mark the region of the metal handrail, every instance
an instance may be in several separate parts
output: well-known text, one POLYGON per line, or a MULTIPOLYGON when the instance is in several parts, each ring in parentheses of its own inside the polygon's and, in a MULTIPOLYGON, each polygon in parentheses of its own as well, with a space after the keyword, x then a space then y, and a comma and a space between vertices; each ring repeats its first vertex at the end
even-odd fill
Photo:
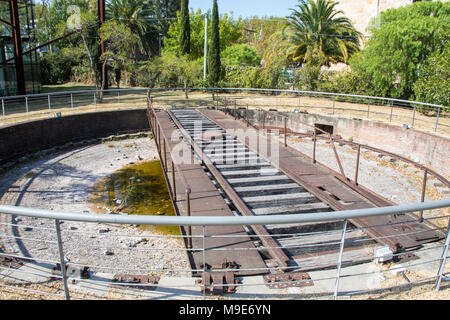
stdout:
POLYGON ((342 96, 343 97, 369 99, 373 99, 385 101, 390 101, 402 103, 409 103, 439 108, 444 108, 445 106, 441 105, 415 101, 391 98, 371 96, 351 94, 335 93, 330 92, 310 91, 299 90, 281 89, 244 88, 222 88, 218 87, 208 88, 182 88, 176 87, 174 88, 130 88, 114 89, 80 90, 56 92, 43 93, 0 97, 0 99, 8 100, 13 99, 29 97, 41 97, 51 95, 61 95, 98 92, 125 92, 129 91, 142 92, 146 93, 148 91, 154 92, 163 91, 183 91, 187 90, 192 91, 244 91, 267 92, 287 93, 308 94, 316 94, 334 97, 342 96))
POLYGON ((354 219, 366 217, 397 214, 450 207, 450 197, 442 200, 432 201, 394 206, 338 211, 283 215, 255 216, 225 216, 221 217, 203 216, 128 216, 109 214, 93 214, 69 212, 52 210, 33 208, 29 208, 6 205, 0 205, 0 213, 22 216, 84 222, 124 224, 155 225, 166 225, 175 226, 186 225, 190 226, 239 225, 263 225, 316 222, 329 221, 337 221, 345 219, 354 219))
MULTIPOLYGON (((174 159, 171 150, 169 142, 167 138, 164 134, 162 134, 162 138, 163 138, 165 142, 165 146, 167 147, 167 151, 168 151, 171 157, 173 166, 177 169, 176 170, 179 174, 181 180, 184 186, 187 193, 191 193, 191 188, 181 169, 174 159)), ((156 123, 159 129, 161 127, 161 123, 160 125, 158 118, 154 116, 154 110, 150 103, 151 99, 150 97, 147 97, 148 109, 152 118, 156 123)))

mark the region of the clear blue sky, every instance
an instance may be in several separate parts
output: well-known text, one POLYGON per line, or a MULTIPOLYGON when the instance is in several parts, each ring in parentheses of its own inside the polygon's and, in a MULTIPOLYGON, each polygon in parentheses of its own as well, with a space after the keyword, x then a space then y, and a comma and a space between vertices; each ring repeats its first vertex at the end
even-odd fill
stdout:
MULTIPOLYGON (((265 16, 284 17, 290 14, 292 12, 288 8, 294 8, 298 1, 299 0, 218 0, 219 15, 220 14, 233 12, 233 17, 237 19, 240 15, 243 18, 254 16, 258 16, 260 17, 265 16)), ((189 7, 196 11, 200 9, 204 12, 211 8, 212 11, 212 6, 213 0, 189 0, 189 7)))

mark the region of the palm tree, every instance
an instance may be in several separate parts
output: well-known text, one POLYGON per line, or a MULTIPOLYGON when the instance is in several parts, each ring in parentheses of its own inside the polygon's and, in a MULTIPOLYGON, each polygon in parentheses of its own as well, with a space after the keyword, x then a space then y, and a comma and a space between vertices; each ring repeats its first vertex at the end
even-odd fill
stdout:
MULTIPOLYGON (((151 6, 149 1, 143 0, 107 0, 106 14, 108 20, 115 20, 127 26, 131 31, 139 36, 139 47, 145 50, 148 56, 149 45, 148 47, 148 35, 151 30, 155 29, 156 21, 151 17, 154 17, 154 7, 151 6)), ((154 37, 159 33, 155 32, 154 37)))
POLYGON ((343 12, 335 8, 338 3, 331 0, 299 0, 298 9, 292 9, 292 14, 287 18, 288 22, 288 29, 293 33, 291 38, 293 45, 289 52, 289 58, 299 64, 304 63, 308 63, 322 66, 340 62, 347 63, 350 56, 359 50, 361 33, 355 29, 349 18, 343 16, 343 12))

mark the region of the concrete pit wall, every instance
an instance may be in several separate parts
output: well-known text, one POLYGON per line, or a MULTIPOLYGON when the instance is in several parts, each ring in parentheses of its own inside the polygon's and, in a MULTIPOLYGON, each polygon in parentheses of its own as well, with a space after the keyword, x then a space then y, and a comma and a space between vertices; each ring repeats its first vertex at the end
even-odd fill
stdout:
POLYGON ((72 142, 93 138, 103 137, 109 135, 121 132, 145 130, 149 130, 149 124, 147 118, 145 109, 132 109, 130 110, 108 111, 73 115, 42 120, 32 121, 11 125, 0 129, 0 164, 31 153, 72 142))
MULTIPOLYGON (((343 139, 371 146, 403 156, 433 169, 437 172, 447 177, 449 176, 448 168, 450 168, 450 139, 443 137, 411 129, 366 120, 314 114, 285 112, 284 114, 289 116, 287 126, 293 130, 302 133, 313 132, 313 128, 301 123, 305 123, 311 125, 317 124, 333 126, 333 134, 342 136, 343 139)), ((266 112, 265 121, 265 126, 275 126, 284 128, 283 118, 266 112)), ((249 121, 254 124, 257 123, 262 124, 262 117, 255 109, 249 109, 249 121)), ((245 118, 245 109, 239 109, 240 116, 245 118)), ((233 114, 234 110, 230 108, 229 112, 233 114)))

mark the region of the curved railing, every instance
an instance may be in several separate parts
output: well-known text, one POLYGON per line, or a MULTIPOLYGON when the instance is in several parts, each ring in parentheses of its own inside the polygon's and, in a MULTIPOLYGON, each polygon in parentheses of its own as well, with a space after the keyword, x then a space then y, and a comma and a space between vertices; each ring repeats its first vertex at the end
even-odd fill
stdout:
POLYGON ((202 103, 211 103, 211 100, 203 96, 199 97, 198 93, 210 93, 216 103, 220 102, 226 104, 233 100, 237 100, 238 106, 244 106, 248 104, 252 107, 267 105, 267 101, 253 99, 260 94, 265 99, 271 98, 275 108, 284 107, 306 109, 313 112, 347 116, 402 125, 421 130, 439 133, 450 136, 450 126, 449 107, 440 105, 406 100, 358 95, 308 91, 240 88, 127 88, 125 89, 91 90, 83 90, 0 97, 0 101, 2 108, 2 119, 4 124, 40 117, 52 117, 59 112, 65 114, 108 110, 108 104, 119 104, 122 108, 133 107, 145 107, 146 101, 146 94, 150 91, 154 97, 155 104, 186 103, 190 100, 202 103), (176 101, 173 96, 167 94, 172 92, 179 94, 176 101), (195 96, 185 99, 186 91, 195 96))
MULTIPOLYGON (((69 238, 63 241, 60 225, 62 221, 72 221, 113 225, 157 225, 188 226, 201 226, 204 234, 188 237, 201 237, 204 243, 207 238, 221 236, 205 235, 205 226, 216 226, 239 225, 245 226, 260 225, 338 221, 343 220, 343 226, 341 240, 337 242, 340 247, 336 265, 336 273, 335 277, 314 278, 315 282, 323 281, 334 282, 332 295, 335 299, 340 295, 339 286, 340 280, 362 275, 378 277, 380 273, 372 271, 356 274, 341 274, 341 268, 344 268, 343 254, 347 229, 347 220, 365 217, 400 214, 415 211, 436 209, 450 206, 450 199, 437 201, 389 207, 327 212, 285 215, 257 216, 250 217, 246 216, 223 217, 199 216, 195 217, 181 216, 174 217, 156 216, 124 216, 109 214, 90 214, 0 205, 0 214, 8 215, 12 217, 30 217, 34 219, 54 220, 55 231, 59 261, 53 261, 46 259, 41 259, 38 254, 30 257, 1 252, 0 257, 8 258, 12 261, 19 259, 18 261, 55 263, 60 265, 60 274, 51 273, 51 277, 61 281, 64 295, 52 293, 31 289, 32 292, 71 299, 71 291, 68 280, 89 284, 95 284, 97 292, 101 285, 107 286, 115 285, 119 287, 134 286, 143 289, 154 286, 150 284, 128 283, 112 283, 101 277, 96 280, 77 277, 67 273, 68 265, 95 269, 103 266, 88 265, 75 261, 67 262, 64 250, 64 244, 69 238)), ((436 290, 440 290, 441 282, 448 279, 444 271, 448 255, 450 222, 447 228, 445 241, 442 245, 442 252, 439 258, 433 257, 413 264, 409 267, 438 263, 438 267, 435 275, 411 282, 412 284, 435 280, 434 286, 436 290)), ((22 272, 36 276, 45 276, 40 270, 17 271, 18 273, 22 272)), ((0 283, 0 287, 13 288, 17 290, 30 291, 30 289, 0 283)), ((344 295, 359 294, 374 291, 370 290, 356 290, 352 293, 347 291, 344 295)), ((400 266, 388 269, 389 273, 398 269, 401 273, 405 269, 400 266)), ((173 289, 182 290, 176 285, 172 287, 163 287, 162 291, 173 289)), ((206 247, 194 249, 201 252, 207 250, 220 250, 220 248, 204 249, 206 247)), ((300 284, 309 280, 287 281, 291 285, 295 283, 300 284)), ((13 267, 8 268, 0 266, 1 270, 16 271, 13 267)), ((16 235, 15 240, 31 240, 16 235)), ((295 267, 285 267, 286 271, 295 270, 295 267)), ((110 271, 116 268, 104 267, 110 271)), ((17 222, 8 225, 18 226, 17 222)), ((206 272, 206 269, 194 271, 206 272)), ((215 271, 227 271, 229 269, 217 270, 215 271)), ((375 260, 383 256, 375 256, 375 260)), ((160 247, 153 250, 162 250, 160 247)), ((239 284, 233 284, 234 288, 239 284)), ((431 249, 440 248, 436 246, 431 249)), ((287 282, 280 282, 281 285, 287 282)), ((203 266, 207 266, 204 261, 203 266)), ((267 270, 271 270, 270 266, 267 270)))
MULTIPOLYGON (((100 101, 99 91, 87 90, 9 97, 1 97, 3 125, 28 119, 53 117, 81 112, 89 112, 122 108, 147 108, 151 125, 165 171, 165 179, 171 179, 167 176, 172 169, 172 180, 176 172, 181 172, 172 158, 168 159, 165 155, 170 154, 168 138, 158 131, 159 124, 154 114, 153 106, 187 105, 191 104, 209 106, 215 103, 226 107, 236 100, 236 107, 248 106, 247 92, 254 101, 249 106, 256 107, 263 105, 265 101, 255 99, 255 94, 264 94, 261 99, 274 98, 277 106, 286 106, 298 108, 308 107, 313 110, 318 107, 310 104, 307 99, 324 99, 330 104, 319 107, 337 114, 339 110, 347 109, 364 113, 369 120, 380 113, 387 117, 388 121, 392 122, 399 117, 403 120, 409 119, 412 125, 422 122, 434 124, 434 131, 446 134, 450 125, 446 123, 448 114, 447 107, 394 99, 302 91, 282 90, 223 88, 202 88, 189 90, 190 98, 184 99, 185 88, 163 89, 120 89, 104 90, 100 101), (428 108, 436 114, 433 118, 421 119, 416 111, 422 106, 428 108), (406 110, 411 113, 407 116, 395 115, 397 110, 406 110), (363 104, 368 108, 355 109, 349 107, 363 104), (153 100, 150 105, 149 92, 153 100)), ((60 229, 59 222, 64 220, 69 221, 92 222, 104 224, 157 225, 176 225, 186 227, 199 226, 203 228, 202 240, 216 236, 204 234, 205 225, 244 225, 301 223, 351 219, 357 217, 417 212, 450 206, 450 199, 431 202, 358 210, 283 216, 253 217, 178 217, 103 215, 80 214, 40 209, 0 206, 0 213, 9 217, 20 216, 55 221, 54 231, 59 255, 58 259, 49 262, 64 266, 66 262, 62 234, 85 234, 81 231, 60 229)), ((440 257, 423 261, 417 264, 427 264, 438 263, 438 269, 434 276, 418 280, 418 282, 435 280, 435 288, 439 288, 442 280, 446 279, 444 269, 448 253, 449 237, 449 227, 435 229, 446 231, 446 241, 431 248, 442 251, 440 257)), ((336 244, 340 246, 336 264, 337 272, 336 276, 328 279, 316 279, 315 281, 334 281, 331 296, 336 297, 343 293, 339 291, 339 278, 357 276, 353 274, 344 276, 340 275, 340 270, 345 264, 342 258, 348 224, 344 223, 341 239, 336 244)), ((62 280, 64 289, 64 297, 68 299, 71 295, 68 280, 75 280, 73 276, 64 273, 66 268, 60 268, 61 274, 55 277, 62 280)), ((38 254, 31 257, 0 251, 0 257, 31 261, 44 260, 38 254)), ((10 222, 1 223, 9 227, 38 229, 39 227, 20 224, 12 218, 10 222)), ((11 235, 0 234, 16 240, 37 240, 15 233, 11 235)), ((190 187, 188 181, 180 176, 185 189, 187 199, 189 199, 190 187)), ((90 265, 91 269, 106 270, 117 270, 113 267, 90 265)), ((188 231, 186 235, 178 236, 189 243, 194 236, 188 231)), ((450 218, 445 216, 421 218, 425 221, 450 218)), ((81 280, 76 277, 77 281, 91 282, 105 284, 103 280, 81 280)), ((434 172, 418 164, 413 164, 424 170, 425 174, 434 172)), ((409 230, 391 237, 414 233, 409 230)), ((74 261, 72 265, 84 266, 81 261, 74 261)), ((170 190, 172 198, 176 195, 176 190, 170 190)), ((359 144, 360 148, 372 148, 359 144)), ((354 183, 358 183, 356 173, 354 183)), ((117 286, 131 285, 122 283, 117 286)), ((285 270, 294 270, 292 266, 285 270)), ((273 271, 270 266, 266 271, 273 271)), ((401 256, 406 253, 395 254, 401 256)), ((152 272, 157 269, 145 271, 152 272)), ((188 272, 193 270, 182 270, 188 272)))

